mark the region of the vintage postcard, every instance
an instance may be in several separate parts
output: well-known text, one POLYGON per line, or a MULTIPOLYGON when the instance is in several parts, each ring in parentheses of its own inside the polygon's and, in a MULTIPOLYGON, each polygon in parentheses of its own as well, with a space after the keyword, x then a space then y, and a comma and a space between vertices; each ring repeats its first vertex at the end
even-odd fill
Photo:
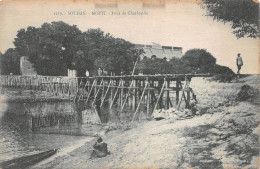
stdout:
POLYGON ((205 169, 230 168, 259 168, 259 108, 260 104, 259 83, 259 0, 253 0, 101 0, 0 0, 0 164, 0 168, 64 168, 68 169, 77 168, 197 168, 205 169))

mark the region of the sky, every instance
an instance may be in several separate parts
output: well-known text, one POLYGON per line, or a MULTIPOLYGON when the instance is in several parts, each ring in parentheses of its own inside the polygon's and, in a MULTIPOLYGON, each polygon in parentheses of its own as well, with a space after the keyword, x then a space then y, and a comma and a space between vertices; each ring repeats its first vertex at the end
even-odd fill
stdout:
POLYGON ((161 1, 162 3, 155 2, 126 1, 128 0, 114 2, 94 1, 78 1, 58 0, 52 1, 48 0, 36 1, 38 0, 16 1, 4 0, 0 2, 0 50, 3 54, 9 48, 14 47, 13 42, 18 30, 29 26, 40 27, 44 22, 63 21, 71 25, 77 25, 81 31, 86 31, 90 28, 101 28, 104 32, 109 33, 116 37, 122 38, 133 43, 150 44, 153 42, 168 46, 175 46, 183 48, 183 53, 190 49, 197 48, 201 48, 205 49, 213 55, 217 60, 218 64, 230 67, 233 71, 237 72, 236 63, 237 53, 241 53, 244 63, 240 73, 247 73, 254 74, 259 73, 259 39, 245 38, 237 39, 232 30, 229 23, 224 24, 220 22, 214 21, 209 17, 205 16, 205 10, 200 8, 196 1, 190 0, 182 1, 178 0, 168 1, 161 1), (136 12, 143 13, 143 15, 132 15, 136 12), (100 12, 100 15, 93 15, 92 12, 100 12), (68 14, 74 10, 74 16, 68 14), (85 13, 84 16, 79 14, 85 13), (64 15, 56 15, 61 13, 64 15), (120 13, 120 15, 113 15, 120 13))

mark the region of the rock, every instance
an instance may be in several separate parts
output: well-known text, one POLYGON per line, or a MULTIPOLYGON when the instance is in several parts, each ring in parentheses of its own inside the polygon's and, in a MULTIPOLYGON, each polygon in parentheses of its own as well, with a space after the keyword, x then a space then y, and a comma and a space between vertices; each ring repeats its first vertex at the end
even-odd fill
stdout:
POLYGON ((170 119, 174 118, 174 112, 172 112, 176 110, 174 109, 165 110, 163 109, 156 109, 153 114, 152 116, 153 118, 158 120, 163 119, 170 119))
POLYGON ((156 119, 164 119, 163 112, 162 114, 162 109, 156 109, 152 115, 153 118, 156 119))
POLYGON ((218 101, 218 106, 223 106, 224 104, 225 103, 219 102, 218 101))
POLYGON ((195 115, 199 116, 200 115, 202 114, 198 111, 196 111, 195 115))
POLYGON ((211 139, 207 137, 207 139, 206 137, 204 141, 207 142, 211 141, 211 139))
POLYGON ((258 125, 258 127, 253 130, 252 134, 259 135, 260 131, 260 125, 258 125))
POLYGON ((177 110, 173 107, 168 109, 170 112, 175 112, 177 110))
POLYGON ((213 108, 209 108, 207 111, 207 113, 212 114, 214 113, 214 109, 213 108))
POLYGON ((178 115, 174 114, 173 113, 173 118, 174 120, 178 120, 179 119, 178 115))
POLYGON ((212 128, 209 130, 207 130, 215 135, 220 135, 224 132, 222 132, 216 128, 212 128))
POLYGON ((184 109, 185 114, 189 116, 193 115, 192 114, 192 111, 189 109, 184 109))
POLYGON ((87 109, 82 112, 82 123, 93 124, 101 124, 101 121, 96 109, 92 108, 91 109, 87 109))
POLYGON ((243 153, 242 153, 238 155, 240 159, 245 159, 249 156, 247 154, 243 153))
POLYGON ((182 112, 180 111, 175 111, 174 114, 179 115, 177 114, 182 114, 182 112))

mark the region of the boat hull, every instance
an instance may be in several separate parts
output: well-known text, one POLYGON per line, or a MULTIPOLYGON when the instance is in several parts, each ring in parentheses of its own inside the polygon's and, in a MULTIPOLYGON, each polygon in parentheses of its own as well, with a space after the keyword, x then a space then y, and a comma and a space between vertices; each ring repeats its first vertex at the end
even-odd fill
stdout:
POLYGON ((17 158, 0 163, 0 167, 3 169, 23 169, 35 164, 53 155, 57 152, 58 149, 54 149, 52 150, 51 150, 36 154, 23 157, 17 158))

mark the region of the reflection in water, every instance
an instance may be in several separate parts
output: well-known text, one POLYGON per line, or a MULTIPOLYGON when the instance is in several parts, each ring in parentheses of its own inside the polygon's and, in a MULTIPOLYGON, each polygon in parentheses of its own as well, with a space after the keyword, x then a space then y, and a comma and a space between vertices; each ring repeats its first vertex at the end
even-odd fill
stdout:
POLYGON ((0 161, 4 161, 16 157, 32 154, 51 149, 66 147, 74 144, 79 141, 87 138, 87 136, 94 135, 102 130, 102 125, 109 122, 113 123, 119 121, 126 121, 131 119, 133 112, 127 109, 122 113, 115 107, 109 111, 107 104, 97 111, 84 103, 64 102, 35 102, 33 103, 7 103, 1 103, 1 107, 6 107, 6 110, 2 109, 0 120, 0 154, 1 158, 0 161))
MULTIPOLYGON (((86 136, 81 136, 80 132, 81 133, 87 133, 87 129, 81 129, 88 126, 82 124, 82 117, 81 112, 86 108, 84 105, 76 104, 72 102, 61 102, 57 103, 49 102, 41 102, 35 103, 26 103, 25 105, 22 103, 1 103, 0 130, 0 157, 1 157, 0 161, 4 161, 8 159, 25 155, 34 154, 34 153, 44 151, 55 148, 60 148, 65 147, 70 145, 74 145, 74 143, 86 138, 86 136), (45 133, 60 133, 58 134, 43 134, 45 133), (3 107, 7 107, 4 111, 3 107), (35 125, 35 128, 31 127, 35 125)), ((88 132, 92 132, 90 130, 91 128, 93 132, 93 126, 88 128, 88 132)))

